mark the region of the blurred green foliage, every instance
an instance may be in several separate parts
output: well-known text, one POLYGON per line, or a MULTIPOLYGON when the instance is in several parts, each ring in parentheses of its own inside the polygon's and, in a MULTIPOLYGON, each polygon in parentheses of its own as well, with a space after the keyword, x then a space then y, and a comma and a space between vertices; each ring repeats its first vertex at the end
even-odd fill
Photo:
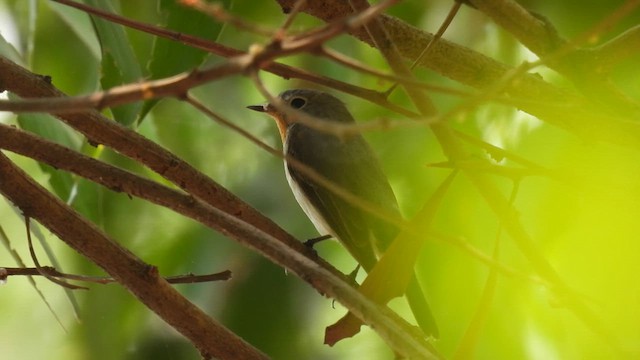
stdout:
MULTIPOLYGON (((536 273, 508 236, 501 236, 499 260, 519 276, 500 275, 473 356, 478 359, 619 359, 615 348, 640 354, 638 265, 640 222, 640 156, 636 151, 585 141, 504 105, 485 104, 453 122, 456 129, 499 146, 554 171, 563 181, 542 177, 526 177, 520 182, 514 203, 525 226, 546 258, 603 320, 617 341, 615 345, 590 331, 548 287, 531 279, 536 273)), ((17 156, 12 156, 24 169, 142 259, 159 267, 162 274, 207 273, 231 269, 234 277, 228 282, 182 285, 176 287, 218 321, 276 359, 392 359, 392 353, 370 328, 332 348, 322 345, 323 329, 344 314, 344 308, 321 296, 303 281, 214 231, 157 206, 108 191, 86 181, 17 156)), ((168 76, 222 59, 102 21, 94 22, 78 11, 47 1, 0 0, 2 55, 16 59, 36 73, 50 75, 57 87, 73 96, 115 85, 168 76)), ((14 278, 0 288, 0 346, 4 359, 196 359, 200 356, 190 344, 117 285, 90 285, 91 291, 75 293, 80 302, 80 320, 76 320, 62 290, 46 281, 37 282, 69 332, 60 327, 25 279, 14 278)), ((303 240, 318 235, 294 201, 283 175, 281 160, 265 153, 238 134, 220 126, 180 101, 168 98, 155 103, 129 105, 127 111, 106 110, 116 120, 135 127, 217 181, 303 240)), ((436 346, 447 358, 453 356, 479 305, 490 269, 463 249, 436 239, 428 239, 419 260, 420 275, 442 332, 436 346)), ((426 166, 446 160, 429 129, 410 126, 365 134, 382 160, 405 216, 413 217, 450 170, 426 166)), ((104 6, 128 17, 211 39, 242 50, 268 39, 175 7, 172 1, 95 1, 85 3, 104 6)), ((438 231, 461 239, 488 255, 492 255, 501 227, 485 201, 464 177, 458 177, 449 191, 433 227, 438 231)), ((192 93, 211 108, 273 146, 280 146, 274 123, 244 107, 264 101, 246 77, 232 77, 195 89, 192 93)), ((532 56, 510 36, 477 11, 464 7, 444 37, 513 66, 532 56)), ((551 2, 528 0, 521 3, 547 17, 564 37, 572 37, 587 31, 624 1, 573 1, 551 2)), ((97 158, 163 182, 159 176, 108 149, 90 147, 82 137, 47 115, 26 115, 15 118, 2 114, 1 121, 15 124, 97 158)), ((452 2, 410 0, 395 6, 388 12, 426 31, 435 32, 452 2)), ((281 60, 286 63, 362 86, 381 90, 391 85, 323 59, 304 54, 281 60)), ((245 21, 274 29, 285 21, 275 1, 225 0, 224 6, 245 21)), ((388 68, 376 51, 345 35, 331 41, 329 46, 380 70, 388 68)), ((22 221, 3 198, 0 202, 0 224, 19 253, 28 258, 22 221)), ((67 272, 101 275, 101 271, 51 236, 48 240, 67 272)), ((408 121, 359 99, 341 96, 360 121, 383 118, 408 121)), ((355 263, 336 242, 320 243, 318 253, 347 273, 355 263)), ((623 64, 623 72, 615 75, 620 87, 638 100, 638 67, 623 64)), ((638 10, 609 29, 596 43, 609 39, 639 22, 638 10)), ((261 74, 272 92, 310 85, 261 74)), ((416 69, 417 77, 434 84, 459 86, 424 69, 416 69)), ((445 112, 464 99, 435 93, 438 110, 445 112)), ((292 32, 322 24, 304 13, 294 21, 292 32)), ((503 194, 508 197, 516 184, 508 179, 493 177, 503 194)), ((567 86, 556 74, 540 69, 546 80, 567 86)), ((0 266, 14 266, 8 254, 0 250, 0 266)), ((401 300, 390 305, 404 315, 409 314, 401 300)), ((393 94, 392 101, 410 107, 405 96, 393 94)), ((489 156, 479 149, 478 157, 489 156)))

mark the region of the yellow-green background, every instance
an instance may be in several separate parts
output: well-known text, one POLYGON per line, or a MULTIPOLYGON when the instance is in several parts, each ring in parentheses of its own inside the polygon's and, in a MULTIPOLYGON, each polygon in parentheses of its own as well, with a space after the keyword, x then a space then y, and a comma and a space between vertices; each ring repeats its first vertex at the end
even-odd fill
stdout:
MULTIPOLYGON (((514 201, 519 217, 547 260, 603 321, 618 342, 614 345, 593 332, 547 287, 529 279, 537 274, 508 236, 502 236, 499 260, 522 276, 500 276, 473 356, 478 359, 614 359, 622 356, 612 348, 640 354, 640 287, 637 281, 640 225, 640 154, 636 151, 582 139, 506 106, 489 102, 452 120, 452 127, 504 148, 551 170, 565 181, 543 177, 524 177, 514 201)), ((322 344, 324 328, 345 314, 342 307, 316 293, 306 283, 240 245, 188 219, 123 194, 112 193, 83 180, 45 171, 31 160, 9 154, 31 175, 68 201, 70 188, 78 191, 72 205, 126 247, 166 275, 232 270, 234 278, 227 282, 175 286, 218 321, 276 359, 391 359, 393 354, 370 328, 332 348, 322 344)), ((61 327, 25 278, 12 278, 0 288, 0 355, 7 359, 197 359, 198 354, 191 345, 117 285, 89 285, 91 291, 76 291, 81 317, 77 320, 62 289, 40 278, 37 283, 66 329, 61 327)), ((301 239, 315 237, 316 232, 295 203, 284 178, 281 160, 269 155, 239 135, 215 123, 175 99, 161 100, 140 125, 137 131, 163 145, 223 185, 301 239)), ((52 76, 54 85, 73 96, 99 90, 101 74, 109 75, 92 26, 84 14, 44 1, 0 0, 3 40, 18 39, 16 54, 4 43, 1 52, 37 73, 52 76)), ((468 253, 446 242, 429 238, 419 259, 420 274, 441 330, 441 339, 434 344, 446 357, 453 356, 476 310, 490 269, 468 253)), ((450 170, 426 166, 446 160, 428 128, 409 127, 366 134, 382 161, 406 217, 414 215, 450 170)), ((435 230, 463 240, 491 256, 501 226, 485 201, 464 177, 457 177, 445 198, 434 225, 435 230)), ((197 89, 193 93, 211 108, 273 146, 280 146, 274 123, 244 106, 264 101, 248 79, 237 75, 197 89)), ((444 37, 513 66, 535 58, 482 14, 465 6, 444 37)), ((588 30, 624 2, 623 1, 522 1, 524 5, 547 17, 563 37, 572 38, 588 30)), ((158 176, 107 149, 91 148, 82 137, 47 118, 18 118, 0 112, 1 121, 22 126, 91 155, 161 181, 158 176)), ((403 1, 388 12, 424 30, 434 33, 451 5, 450 1, 403 1)), ((389 85, 314 56, 295 56, 283 62, 358 85, 381 90, 389 85)), ((128 30, 122 51, 129 75, 148 77, 153 37, 128 30)), ((285 20, 275 1, 236 0, 225 5, 248 22, 274 28, 285 20)), ((14 208, 0 199, 0 223, 14 247, 30 265, 23 224, 14 208)), ((157 1, 130 0, 126 1, 86 1, 112 5, 120 14, 149 23, 161 23, 157 1)), ((210 25, 202 30, 221 43, 244 50, 253 43, 264 43, 269 39, 229 26, 210 25)), ((331 47, 381 70, 388 69, 375 51, 346 35, 328 42, 331 47)), ((99 275, 103 274, 41 228, 66 272, 99 275)), ((385 117, 400 121, 407 120, 354 97, 339 94, 360 122, 385 117)), ((616 85, 638 100, 637 56, 614 73, 616 85)), ((324 242, 318 248, 319 254, 347 273, 355 264, 336 242, 324 242)), ((605 32, 594 44, 601 43, 638 23, 640 14, 637 10, 605 32)), ((270 91, 276 92, 305 84, 262 75, 270 91)), ((444 112, 465 100, 455 96, 433 93, 439 111, 444 112)), ((427 70, 417 69, 417 76, 436 85, 459 86, 427 70)), ((571 84, 547 68, 535 68, 547 81, 571 89, 571 84)), ((291 31, 299 31, 322 24, 308 15, 299 15, 291 31)), ((497 176, 492 179, 508 197, 515 184, 497 176)), ((0 252, 0 266, 17 266, 4 248, 0 252)), ((397 299, 390 306, 407 316, 404 304, 397 299)), ((392 100, 404 106, 410 106, 403 95, 393 95, 392 100)), ((176 19, 171 28, 182 32, 185 19, 176 19)), ((218 63, 221 59, 211 55, 204 63, 218 63)), ((42 264, 47 262, 44 252, 37 246, 42 264)), ((488 156, 478 149, 477 156, 488 156)))

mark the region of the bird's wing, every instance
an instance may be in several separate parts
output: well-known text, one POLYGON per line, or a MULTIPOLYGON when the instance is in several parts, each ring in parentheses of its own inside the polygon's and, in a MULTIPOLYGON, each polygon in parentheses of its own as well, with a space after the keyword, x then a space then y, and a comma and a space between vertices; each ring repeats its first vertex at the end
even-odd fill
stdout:
MULTIPOLYGON (((388 212, 398 214, 396 198, 372 150, 361 136, 353 136, 342 140, 329 135, 320 134, 297 124, 290 128, 288 154, 313 168, 333 183, 360 198, 388 212)), ((355 206, 297 171, 295 167, 289 166, 289 171, 316 210, 331 228, 339 239, 358 261, 368 270, 372 268, 376 261, 376 250, 382 251, 386 249, 398 231, 395 227, 367 211, 355 206)))

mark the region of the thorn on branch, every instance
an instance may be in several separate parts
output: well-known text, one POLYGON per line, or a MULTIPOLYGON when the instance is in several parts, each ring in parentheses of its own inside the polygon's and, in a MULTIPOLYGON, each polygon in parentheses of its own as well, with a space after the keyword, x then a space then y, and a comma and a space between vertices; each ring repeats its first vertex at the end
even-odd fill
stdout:
POLYGON ((43 81, 49 85, 52 85, 52 77, 49 75, 38 75, 40 74, 36 75, 43 81))

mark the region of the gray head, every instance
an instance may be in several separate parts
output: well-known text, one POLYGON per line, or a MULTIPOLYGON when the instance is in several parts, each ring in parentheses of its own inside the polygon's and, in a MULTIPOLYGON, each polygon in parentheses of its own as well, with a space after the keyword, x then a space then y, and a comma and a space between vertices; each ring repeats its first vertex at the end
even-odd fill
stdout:
POLYGON ((350 123, 354 122, 353 118, 342 101, 330 94, 320 91, 308 89, 293 89, 282 92, 279 96, 281 100, 293 108, 306 113, 317 118, 345 123, 350 123))
MULTIPOLYGON (((318 119, 343 123, 354 123, 354 119, 348 111, 345 105, 337 98, 327 93, 320 91, 308 89, 291 89, 281 93, 278 98, 288 106, 296 110, 318 119)), ((268 104, 258 105, 247 106, 252 110, 266 113, 276 120, 281 137, 284 142, 288 128, 298 122, 292 112, 282 111, 272 104, 268 104)))
MULTIPOLYGON (((291 89, 283 92, 277 97, 292 108, 303 112, 311 116, 321 119, 345 123, 353 123, 354 119, 348 111, 344 103, 332 95, 321 91, 306 89, 291 89)), ((248 108, 255 111, 264 112, 276 119, 279 123, 286 124, 290 124, 296 122, 288 119, 286 115, 271 104, 266 104, 262 105, 256 105, 248 106, 248 108)))

